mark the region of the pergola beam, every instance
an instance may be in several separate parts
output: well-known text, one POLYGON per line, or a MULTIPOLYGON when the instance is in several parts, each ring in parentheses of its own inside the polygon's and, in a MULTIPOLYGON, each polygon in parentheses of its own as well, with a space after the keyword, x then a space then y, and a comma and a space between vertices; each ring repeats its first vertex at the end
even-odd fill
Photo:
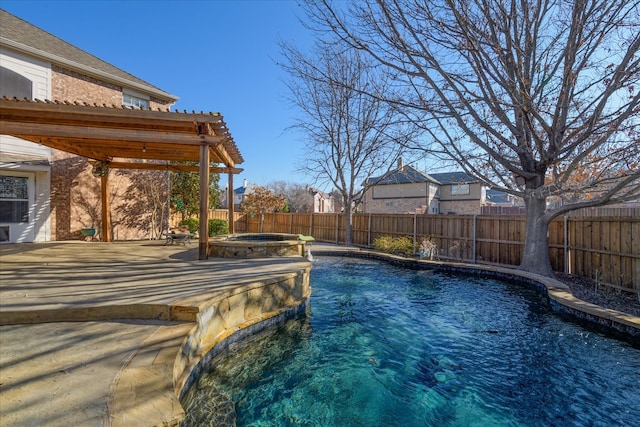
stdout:
MULTIPOLYGON (((144 163, 122 162, 110 162, 108 166, 112 169, 129 169, 152 170, 171 171, 194 172, 199 172, 201 168, 197 165, 177 165, 165 163, 144 163)), ((242 172, 243 168, 232 168, 226 167, 210 166, 209 170, 212 173, 225 173, 238 174, 242 172)))
POLYGON ((212 135, 201 135, 164 131, 160 132, 152 130, 134 129, 121 129, 115 128, 66 125, 58 125, 21 122, 10 122, 3 126, 2 132, 8 134, 24 137, 47 138, 66 138, 77 140, 107 142, 112 141, 135 146, 141 143, 168 144, 194 145, 198 147, 203 140, 210 143, 220 143, 224 141, 224 137, 212 135))

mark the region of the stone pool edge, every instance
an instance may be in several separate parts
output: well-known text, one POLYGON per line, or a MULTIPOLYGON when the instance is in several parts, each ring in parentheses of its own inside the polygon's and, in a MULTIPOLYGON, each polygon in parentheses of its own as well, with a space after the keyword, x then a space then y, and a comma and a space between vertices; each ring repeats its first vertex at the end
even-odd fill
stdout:
POLYGON ((640 317, 635 316, 615 310, 601 307, 575 297, 568 286, 556 279, 543 276, 515 269, 490 265, 461 263, 455 262, 423 260, 419 260, 363 249, 347 249, 341 250, 332 248, 331 250, 313 250, 314 256, 345 256, 386 261, 392 264, 413 269, 428 269, 436 271, 451 272, 477 275, 484 274, 500 279, 520 281, 537 288, 544 293, 549 299, 552 309, 556 312, 567 315, 576 320, 583 321, 609 330, 627 337, 632 341, 640 346, 640 317))
POLYGON ((140 348, 119 371, 111 386, 107 400, 107 411, 104 425, 117 426, 146 425, 179 426, 186 416, 180 400, 209 360, 236 342, 269 327, 282 323, 306 309, 311 292, 310 281, 311 262, 309 265, 296 272, 281 274, 267 274, 248 283, 237 283, 223 291, 194 295, 172 303, 170 320, 186 322, 181 324, 163 327, 146 339, 140 348), (150 360, 148 354, 156 354, 150 360))

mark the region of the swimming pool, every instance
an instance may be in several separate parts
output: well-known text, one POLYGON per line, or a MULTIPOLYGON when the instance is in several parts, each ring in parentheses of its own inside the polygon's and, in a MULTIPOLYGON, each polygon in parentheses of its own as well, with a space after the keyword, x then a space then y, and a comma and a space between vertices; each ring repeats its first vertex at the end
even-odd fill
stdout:
POLYGON ((518 284, 467 276, 455 276, 403 269, 383 263, 351 258, 318 257, 311 272, 312 296, 308 315, 252 337, 222 357, 215 358, 182 400, 188 415, 184 425, 220 425, 213 421, 222 406, 235 411, 237 426, 491 426, 592 426, 637 425, 640 415, 640 349, 567 321, 551 311, 545 297, 536 290, 518 284))

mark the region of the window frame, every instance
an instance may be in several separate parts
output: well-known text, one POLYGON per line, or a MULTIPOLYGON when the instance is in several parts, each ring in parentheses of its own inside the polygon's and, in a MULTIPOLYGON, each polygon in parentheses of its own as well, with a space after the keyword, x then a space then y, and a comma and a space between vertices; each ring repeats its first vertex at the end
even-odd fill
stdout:
POLYGON ((26 204, 26 209, 23 208, 18 211, 24 214, 19 218, 12 218, 9 220, 0 217, 0 223, 5 224, 27 224, 31 222, 32 213, 31 211, 31 207, 33 203, 33 197, 32 180, 30 175, 17 172, 11 172, 3 171, 0 176, 4 178, 16 178, 24 181, 26 193, 26 197, 3 197, 0 193, 0 203, 5 203, 14 204, 13 210, 15 214, 15 210, 18 205, 22 206, 26 204))
POLYGON ((451 194, 452 196, 465 195, 469 195, 470 193, 470 184, 466 183, 462 183, 460 184, 451 184, 451 189, 450 187, 451 194))
POLYGON ((150 109, 150 100, 149 96, 140 93, 125 89, 123 89, 122 105, 125 107, 131 107, 139 109, 143 109, 147 110, 150 109))

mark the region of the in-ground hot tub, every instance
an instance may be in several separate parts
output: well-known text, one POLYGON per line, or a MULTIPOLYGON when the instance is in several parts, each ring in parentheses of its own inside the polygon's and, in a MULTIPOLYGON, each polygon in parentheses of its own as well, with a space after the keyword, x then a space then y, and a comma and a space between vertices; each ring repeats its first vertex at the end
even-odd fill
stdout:
POLYGON ((253 258, 272 257, 305 256, 305 241, 299 239, 299 235, 291 234, 269 233, 249 233, 247 234, 237 234, 215 239, 209 241, 209 249, 208 253, 210 257, 231 258, 253 258))

